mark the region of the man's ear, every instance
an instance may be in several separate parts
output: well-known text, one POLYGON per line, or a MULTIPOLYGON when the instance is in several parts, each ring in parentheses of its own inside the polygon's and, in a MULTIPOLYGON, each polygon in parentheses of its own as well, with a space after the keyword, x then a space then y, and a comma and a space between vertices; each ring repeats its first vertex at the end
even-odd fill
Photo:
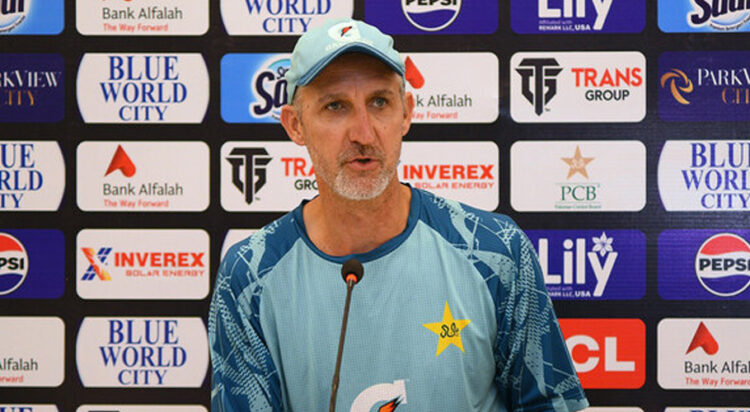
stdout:
POLYGON ((304 147, 305 143, 303 136, 301 120, 297 113, 297 109, 291 105, 288 104, 281 107, 281 123, 289 137, 293 142, 304 147))
POLYGON ((409 131, 412 119, 412 115, 415 104, 414 98, 412 92, 406 92, 403 100, 405 105, 404 112, 404 117, 402 125, 402 137, 406 135, 409 131))

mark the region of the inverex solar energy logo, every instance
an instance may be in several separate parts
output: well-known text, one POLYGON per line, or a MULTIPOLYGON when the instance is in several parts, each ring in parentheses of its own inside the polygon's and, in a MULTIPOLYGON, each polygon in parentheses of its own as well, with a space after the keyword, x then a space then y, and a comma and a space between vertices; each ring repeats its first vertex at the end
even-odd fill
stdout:
POLYGON ((63 30, 64 24, 64 4, 63 0, 2 0, 0 3, 0 35, 54 35, 58 34, 63 30))
POLYGON ((499 65, 497 57, 491 53, 405 53, 406 71, 405 75, 407 90, 414 94, 415 106, 411 120, 416 123, 489 123, 497 120, 499 104, 499 65))
POLYGON ((65 166, 60 148, 56 141, 17 141, 0 141, 0 211, 53 211, 58 209, 63 195, 65 183, 65 166))
POLYGON ((721 231, 711 230, 666 230, 660 234, 658 242, 658 287, 660 296, 665 299, 682 300, 750 300, 750 245, 746 239, 750 239, 750 231, 744 230, 721 231))
POLYGON ((79 375, 84 387, 201 387, 206 374, 208 363, 208 341, 205 327, 201 318, 181 317, 122 317, 118 318, 98 317, 85 317, 81 325, 78 334, 76 346, 76 358, 79 375))
POLYGON ((64 62, 62 56, 55 54, 0 54, 0 109, 0 122, 56 122, 63 119, 65 110, 64 103, 64 62))
POLYGON ((559 319, 560 327, 577 373, 583 388, 598 389, 636 389, 642 387, 645 382, 646 344, 646 325, 639 319, 559 319))
POLYGON ((387 33, 398 34, 488 34, 493 33, 497 30, 499 13, 498 2, 489 0, 365 0, 365 21, 376 26, 387 33))
POLYGON ((287 103, 286 82, 285 75, 290 66, 290 54, 270 54, 254 53, 252 54, 226 54, 221 61, 221 111, 223 120, 230 123, 271 123, 278 122, 280 118, 281 107, 287 103))
POLYGON ((744 32, 750 30, 750 26, 746 23, 750 20, 750 6, 744 1, 710 0, 658 0, 658 23, 661 30, 665 32, 708 32, 723 33, 744 32))
POLYGON ((634 33, 641 32, 645 25, 645 0, 591 0, 579 1, 567 0, 563 1, 543 0, 536 2, 530 2, 522 0, 511 0, 511 26, 516 33, 529 34, 562 33, 634 33))
POLYGON ((353 0, 329 0, 301 1, 245 0, 220 0, 221 12, 223 23, 229 35, 300 35, 315 26, 321 25, 327 20, 331 19, 352 17, 353 9, 353 0))
POLYGON ((209 206, 209 147, 203 142, 97 142, 87 141, 79 144, 77 151, 77 187, 78 205, 83 211, 203 211, 209 206))
POLYGON ((77 279, 76 283, 78 295, 85 299, 202 299, 208 294, 209 284, 209 236, 204 230, 176 229, 124 229, 120 230, 92 229, 84 229, 77 235, 77 279))
POLYGON ((750 142, 740 140, 710 141, 678 141, 670 140, 665 143, 659 159, 658 174, 659 193, 665 209, 669 211, 750 211, 750 154, 750 142))
POLYGON ((57 230, 37 229, 21 229, 5 230, 0 228, 0 298, 19 299, 52 299, 59 298, 64 293, 65 267, 65 252, 64 237, 61 231, 57 230))
POLYGON ((510 100, 512 119, 519 123, 538 122, 637 122, 642 120, 646 112, 646 59, 640 52, 522 52, 512 55, 510 74, 511 93, 510 100))
POLYGON ((201 53, 152 53, 117 54, 103 53, 87 53, 82 57, 77 78, 77 99, 82 118, 87 123, 201 123, 208 105, 209 93, 209 83, 207 69, 201 53))
POLYGON ((750 119, 750 65, 750 52, 665 52, 659 56, 659 84, 658 111, 661 118, 667 121, 745 121, 750 119))
POLYGON ((664 319, 658 323, 657 350, 658 367, 657 375, 659 385, 666 389, 723 390, 750 390, 750 357, 747 351, 747 343, 750 338, 750 319, 685 319, 664 319))
POLYGON ((85 35, 198 35, 204 34, 208 30, 209 22, 209 0, 128 0, 120 3, 106 2, 99 0, 76 0, 76 23, 78 32, 85 35))
POLYGON ((639 141, 553 141, 526 142, 521 141, 511 145, 511 205, 517 211, 557 211, 564 212, 587 211, 639 211, 645 206, 646 198, 646 153, 645 146, 639 141))
POLYGON ((62 385, 64 378, 64 364, 65 356, 64 331, 65 327, 63 321, 57 317, 0 317, 0 350, 0 387, 56 387, 62 385))
POLYGON ((537 251, 548 292, 552 299, 568 300, 577 299, 641 299, 645 292, 646 271, 645 266, 645 234, 636 230, 528 230, 526 233, 537 251))

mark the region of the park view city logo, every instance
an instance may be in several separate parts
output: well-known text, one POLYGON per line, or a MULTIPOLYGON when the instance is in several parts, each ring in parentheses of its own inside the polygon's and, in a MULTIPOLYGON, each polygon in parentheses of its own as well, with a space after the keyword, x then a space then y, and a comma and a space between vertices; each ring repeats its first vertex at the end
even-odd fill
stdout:
POLYGON ((205 34, 209 26, 209 0, 127 0, 118 2, 95 0, 76 0, 76 23, 78 32, 84 35, 146 35, 150 36, 159 35, 200 35, 205 34))
POLYGON ((665 209, 669 211, 750 211, 750 142, 741 140, 689 141, 668 140, 664 145, 659 159, 658 172, 659 193, 665 209))
POLYGON ((645 293, 646 272, 645 263, 646 239, 642 232, 634 230, 529 230, 525 232, 536 248, 548 293, 552 299, 566 300, 581 299, 641 299, 645 293))
POLYGON ((29 404, 0 404, 0 412, 60 412, 55 405, 29 404))
POLYGON ((201 387, 207 371, 208 361, 208 340, 205 326, 199 317, 122 317, 118 318, 100 317, 85 317, 81 325, 78 334, 76 346, 76 358, 79 375, 84 387, 162 387, 166 388, 183 387, 201 387))
POLYGON ((750 66, 750 52, 665 52, 659 56, 659 77, 660 85, 658 94, 659 116, 665 121, 745 121, 750 119, 750 66))
POLYGON ((61 297, 64 291, 65 275, 65 252, 64 237, 61 231, 57 230, 37 229, 20 229, 6 230, 0 229, 0 298, 21 299, 53 299, 61 297))
POLYGON ((636 389, 642 387, 645 382, 646 344, 646 325, 639 319, 559 319, 560 327, 577 373, 584 389, 636 389))
MULTIPOLYGON (((302 200, 314 197, 318 189, 312 164, 305 148, 290 142, 238 142, 226 142, 221 148, 221 195, 222 207, 229 211, 288 211, 296 207, 302 200)), ((491 142, 403 142, 401 160, 397 169, 400 179, 415 187, 430 190, 438 195, 460 201, 485 210, 494 210, 499 202, 499 170, 497 145, 491 142)))
POLYGON ((365 0, 365 21, 381 29, 384 33, 399 34, 491 34, 497 30, 499 19, 499 2, 490 0, 365 0))
POLYGON ((659 385, 665 389, 685 389, 704 390, 708 389, 729 390, 750 390, 750 356, 747 350, 747 342, 750 337, 750 319, 663 319, 658 323, 657 352, 658 365, 657 374, 659 385))
POLYGON ((0 35, 56 35, 62 32, 64 25, 64 0, 0 0, 0 35))
POLYGON ((77 151, 77 186, 78 204, 81 209, 87 211, 204 211, 209 205, 209 147, 203 142, 99 142, 87 141, 79 144, 77 151))
POLYGON ((209 236, 205 231, 196 229, 84 229, 77 235, 77 271, 76 282, 78 295, 84 299, 201 299, 207 296, 209 288, 209 236))
POLYGON ((414 94, 415 106, 412 116, 412 122, 419 123, 490 123, 497 119, 499 104, 499 65, 497 57, 491 53, 407 53, 405 60, 406 71, 405 75, 407 90, 414 94))
POLYGON ((107 53, 87 53, 82 57, 77 78, 77 99, 82 118, 87 123, 201 123, 207 110, 209 95, 209 82, 207 69, 201 53, 176 53, 172 54, 156 53, 113 54, 107 53))
POLYGON ((207 412, 206 407, 199 405, 104 405, 101 404, 97 405, 82 405, 77 408, 76 412, 207 412))
POLYGON ((542 122, 639 122, 644 118, 646 111, 646 59, 640 52, 520 52, 512 55, 510 75, 511 93, 510 102, 512 119, 519 123, 542 122))
POLYGON ((663 299, 680 300, 750 300, 750 292, 747 291, 750 286, 750 245, 746 239, 750 239, 750 231, 746 230, 721 231, 713 230, 666 230, 660 234, 658 241, 658 280, 659 294, 663 299))
POLYGON ((560 1, 552 0, 539 0, 535 3, 522 0, 511 0, 511 26, 516 33, 525 34, 560 33, 637 33, 642 31, 645 26, 645 0, 564 0, 560 1))
POLYGON ((640 141, 540 141, 536 142, 516 142, 511 147, 511 206, 518 211, 556 211, 565 212, 588 211, 639 211, 646 205, 646 148, 640 141))
POLYGON ((233 35, 300 35, 313 27, 322 25, 326 20, 353 17, 353 0, 253 0, 220 0, 221 14, 224 25, 228 34, 233 35))
POLYGON ((63 195, 65 183, 65 167, 60 147, 56 141, 0 141, 0 211, 54 211, 58 209, 63 195))
POLYGON ((0 351, 0 387, 58 387, 63 383, 65 354, 64 333, 65 325, 59 317, 12 317, 2 316, 0 320, 0 351))
POLYGON ((658 23, 661 30, 665 32, 703 32, 726 33, 746 32, 750 30, 750 25, 747 24, 750 19, 750 5, 743 0, 658 0, 658 23))
POLYGON ((221 61, 221 111, 223 120, 229 123, 278 123, 280 118, 281 107, 287 103, 287 84, 285 76, 290 67, 290 54, 266 54, 258 53, 246 54, 226 54, 221 61))
POLYGON ((59 54, 0 54, 0 122, 56 122, 63 119, 65 110, 64 103, 64 60, 59 54))

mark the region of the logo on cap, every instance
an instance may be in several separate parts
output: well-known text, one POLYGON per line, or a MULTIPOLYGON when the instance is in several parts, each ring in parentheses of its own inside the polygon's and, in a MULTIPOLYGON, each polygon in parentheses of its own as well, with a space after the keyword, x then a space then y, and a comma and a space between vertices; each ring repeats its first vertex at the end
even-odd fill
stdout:
POLYGON ((328 30, 328 33, 331 38, 337 41, 342 41, 346 42, 360 40, 361 36, 358 28, 355 22, 351 21, 340 23, 333 26, 328 30))

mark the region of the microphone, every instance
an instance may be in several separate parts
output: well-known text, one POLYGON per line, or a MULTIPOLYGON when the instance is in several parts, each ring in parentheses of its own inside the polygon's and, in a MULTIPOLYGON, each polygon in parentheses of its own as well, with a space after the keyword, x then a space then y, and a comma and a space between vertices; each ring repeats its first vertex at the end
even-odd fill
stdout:
POLYGON ((329 407, 329 412, 334 412, 338 387, 341 362, 345 338, 351 295, 354 285, 360 281, 363 275, 364 270, 360 261, 352 257, 344 263, 342 267, 342 277, 347 285, 347 292, 341 330, 335 369, 332 384, 332 389, 329 407))

